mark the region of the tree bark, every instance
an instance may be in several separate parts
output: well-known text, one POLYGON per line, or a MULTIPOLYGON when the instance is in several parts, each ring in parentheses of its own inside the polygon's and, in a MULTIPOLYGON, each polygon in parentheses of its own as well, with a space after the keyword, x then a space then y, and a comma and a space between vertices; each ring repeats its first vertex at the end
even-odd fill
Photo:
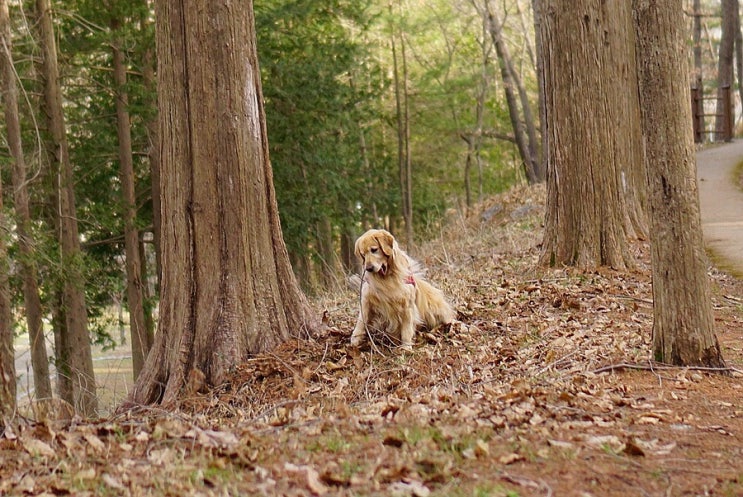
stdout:
POLYGON ((65 270, 62 293, 69 347, 69 355, 73 389, 73 407, 84 416, 92 416, 97 408, 96 386, 95 382, 90 341, 87 325, 87 314, 78 227, 76 214, 73 171, 70 161, 62 104, 57 55, 50 0, 36 0, 36 12, 41 54, 42 73, 44 80, 44 99, 47 124, 50 135, 50 158, 57 196, 56 213, 58 220, 61 263, 65 270))
POLYGON ((644 183, 634 184, 633 178, 642 177, 637 171, 643 168, 637 92, 630 89, 637 87, 630 5, 623 2, 603 2, 599 0, 544 0, 541 22, 542 51, 546 93, 546 116, 548 172, 547 185, 548 195, 541 263, 548 265, 568 264, 588 268, 604 264, 621 270, 635 263, 628 248, 627 237, 635 233, 629 213, 638 213, 642 207, 638 201, 644 183))
POLYGON ((23 283, 23 292, 27 326, 31 350, 31 359, 34 377, 35 398, 40 399, 52 398, 52 388, 49 376, 48 354, 43 329, 42 308, 38 285, 38 276, 34 251, 34 243, 31 237, 31 221, 28 190, 26 183, 26 165, 22 147, 21 132, 18 108, 16 79, 12 58, 12 45, 8 5, 5 0, 0 0, 0 11, 3 42, 0 64, 2 68, 5 117, 8 144, 13 161, 12 180, 16 230, 20 256, 18 260, 23 283))
MULTIPOLYGON (((160 242, 161 238, 160 171, 160 160, 159 125, 156 112, 154 117, 146 121, 146 129, 149 145, 147 153, 150 165, 153 226, 157 282, 159 288, 161 276, 161 247, 160 242)), ((156 95, 157 93, 155 68, 156 64, 154 43, 145 48, 142 58, 142 75, 146 94, 151 97, 147 99, 147 103, 153 107, 157 107, 156 95)), ((142 31, 146 32, 151 24, 151 20, 146 15, 141 20, 142 31)), ((150 0, 144 0, 147 5, 151 4, 150 0)))
MULTIPOLYGON (((13 342, 14 337, 10 297, 9 272, 9 262, 7 250, 5 233, 7 226, 3 208, 2 193, 2 182, 0 179, 0 428, 4 427, 6 422, 14 415, 16 408, 16 385, 15 360, 13 342)), ((0 64, 4 102, 5 114, 12 154, 17 162, 15 146, 11 140, 11 126, 15 121, 15 132, 20 135, 19 131, 15 90, 15 81, 12 67, 10 27, 8 7, 6 0, 0 0, 0 64)))
MULTIPOLYGON (((735 19, 735 63, 737 79, 737 84, 739 97, 739 101, 743 104, 743 32, 741 29, 741 25, 739 7, 739 1, 735 0, 735 4, 736 4, 734 13, 735 19)), ((736 115, 732 115, 734 124, 736 120, 736 115)), ((733 113, 737 107, 733 104, 733 113)))
POLYGON ((651 221, 651 250, 654 310, 653 351, 656 360, 679 365, 725 366, 715 334, 706 262, 703 244, 696 173, 695 152, 691 125, 690 90, 686 51, 686 40, 681 0, 634 0, 633 5, 637 39, 638 66, 642 124, 646 149, 651 221))
POLYGON ((122 199, 121 205, 124 229, 127 300, 129 316, 133 370, 133 376, 135 380, 143 368, 145 359, 152 345, 153 336, 149 335, 145 320, 142 274, 142 265, 139 249, 139 233, 137 225, 137 210, 135 190, 135 177, 132 150, 131 128, 130 124, 126 69, 123 54, 120 48, 119 31, 120 23, 117 19, 112 19, 111 26, 114 36, 112 47, 113 73, 115 89, 115 104, 117 123, 118 150, 122 199))
MULTIPOLYGON (((13 342, 14 338, 9 279, 9 271, 10 267, 5 237, 0 237, 0 427, 4 427, 6 419, 10 419, 14 415, 16 407, 16 389, 15 360, 13 342)), ((0 229, 6 230, 8 224, 2 209, 3 205, 2 198, 2 185, 0 181, 0 229)), ((0 0, 0 9, 5 8, 3 0, 0 0)))
POLYGON ((293 275, 281 231, 269 158, 257 56, 252 2, 197 0, 191 2, 158 0, 156 4, 158 61, 158 81, 161 147, 162 229, 162 282, 159 329, 151 352, 129 398, 132 402, 170 405, 178 399, 189 375, 202 373, 207 385, 220 385, 234 367, 254 353, 267 350, 291 336, 306 332, 317 324, 314 316, 293 275))
POLYGON ((740 29, 736 20, 738 16, 738 0, 722 0, 721 5, 721 13, 722 17, 721 34, 718 59, 718 94, 715 125, 716 133, 716 141, 722 141, 725 136, 727 114, 733 110, 725 108, 725 101, 722 97, 722 92, 726 88, 732 89, 733 81, 733 71, 734 49, 736 34, 736 29, 740 29))
POLYGON ((701 0, 693 0, 693 22, 692 27, 693 49, 694 71, 693 81, 703 81, 702 49, 701 40, 701 0))

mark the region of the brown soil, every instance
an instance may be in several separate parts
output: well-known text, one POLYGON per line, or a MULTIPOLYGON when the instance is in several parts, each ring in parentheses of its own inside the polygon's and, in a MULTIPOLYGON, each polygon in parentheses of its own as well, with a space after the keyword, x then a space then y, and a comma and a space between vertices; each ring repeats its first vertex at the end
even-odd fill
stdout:
POLYGON ((18 420, 0 436, 0 495, 258 495, 623 496, 743 495, 743 417, 741 367, 743 361, 742 282, 712 268, 710 272, 718 337, 731 371, 721 372, 666 367, 649 361, 652 320, 651 288, 646 245, 636 243, 637 269, 627 272, 536 268, 543 189, 521 189, 497 198, 466 219, 452 219, 442 238, 418 254, 428 267, 430 279, 447 291, 459 311, 459 321, 449 328, 419 335, 414 353, 402 353, 380 345, 359 350, 347 346, 358 302, 351 290, 318 300, 328 326, 317 336, 296 339, 237 368, 231 382, 207 393, 191 395, 174 412, 142 407, 94 423, 18 420))

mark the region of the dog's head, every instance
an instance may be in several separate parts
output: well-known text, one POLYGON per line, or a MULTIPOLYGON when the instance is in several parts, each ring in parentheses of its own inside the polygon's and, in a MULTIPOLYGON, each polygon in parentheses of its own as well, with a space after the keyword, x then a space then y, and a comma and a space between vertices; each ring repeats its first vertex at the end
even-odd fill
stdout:
POLYGON ((361 260, 365 271, 376 274, 385 277, 394 263, 394 256, 397 249, 397 243, 392 234, 385 230, 371 229, 359 237, 355 244, 355 253, 361 260))

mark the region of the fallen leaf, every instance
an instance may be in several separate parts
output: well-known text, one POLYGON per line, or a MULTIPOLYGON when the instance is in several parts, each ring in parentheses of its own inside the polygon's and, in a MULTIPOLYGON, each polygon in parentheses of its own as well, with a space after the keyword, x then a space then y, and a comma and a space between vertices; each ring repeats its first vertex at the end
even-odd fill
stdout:
POLYGON ((95 468, 87 468, 79 471, 74 475, 74 479, 78 481, 87 481, 95 479, 97 475, 95 468))
POLYGON ((32 456, 53 457, 57 454, 55 452, 51 446, 44 442, 36 439, 28 439, 23 441, 23 445, 25 450, 32 456))
POLYGON ((516 453, 512 453, 500 457, 499 460, 500 463, 505 465, 509 465, 519 461, 525 460, 524 456, 516 453))
POLYGON ((101 477, 104 483, 108 486, 114 489, 119 490, 127 490, 127 487, 117 478, 107 473, 103 473, 101 477))
POLYGON ((82 436, 94 450, 94 451, 99 453, 104 451, 106 447, 104 443, 95 435, 90 433, 86 433, 82 436))
POLYGON ((287 462, 284 466, 284 469, 289 472, 294 473, 304 478, 304 482, 309 490, 315 495, 323 495, 327 493, 329 489, 321 480, 318 472, 314 468, 305 465, 299 466, 287 462))
POLYGON ((645 456, 645 452, 634 440, 630 439, 625 443, 625 447, 621 452, 627 455, 634 456, 645 456))

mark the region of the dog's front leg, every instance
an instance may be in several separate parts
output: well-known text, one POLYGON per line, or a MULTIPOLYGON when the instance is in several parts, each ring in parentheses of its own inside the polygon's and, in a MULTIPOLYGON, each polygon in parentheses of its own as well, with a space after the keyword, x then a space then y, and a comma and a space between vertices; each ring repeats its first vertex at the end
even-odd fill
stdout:
POLYGON ((415 313, 412 309, 410 311, 405 313, 401 325, 401 346, 403 350, 412 351, 413 342, 416 324, 415 313))
POLYGON ((356 325, 353 332, 351 336, 351 346, 357 346, 361 344, 366 334, 366 326, 363 315, 363 312, 360 312, 357 321, 356 325))

